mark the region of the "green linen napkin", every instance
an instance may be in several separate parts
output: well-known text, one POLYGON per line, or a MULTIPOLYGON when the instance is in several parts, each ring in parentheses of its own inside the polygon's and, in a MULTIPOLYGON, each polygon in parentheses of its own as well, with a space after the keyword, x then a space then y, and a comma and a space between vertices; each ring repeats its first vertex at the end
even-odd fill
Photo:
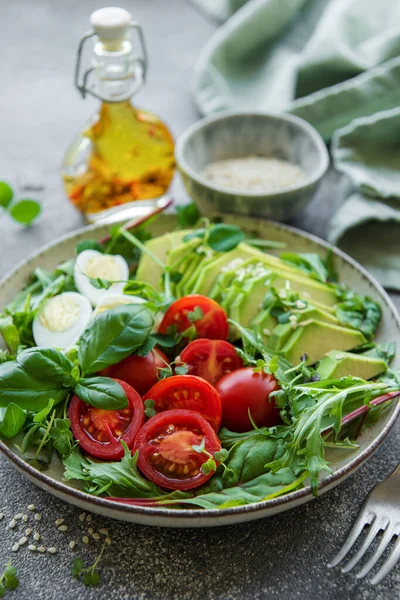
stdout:
POLYGON ((351 178, 352 190, 330 224, 329 239, 354 256, 387 287, 400 289, 400 277, 395 276, 400 264, 400 166, 400 0, 247 0, 193 0, 198 5, 223 23, 205 47, 196 65, 194 81, 194 98, 201 113, 208 114, 231 108, 255 108, 270 111, 288 111, 305 119, 315 126, 326 141, 332 140, 332 154, 335 166, 351 178))

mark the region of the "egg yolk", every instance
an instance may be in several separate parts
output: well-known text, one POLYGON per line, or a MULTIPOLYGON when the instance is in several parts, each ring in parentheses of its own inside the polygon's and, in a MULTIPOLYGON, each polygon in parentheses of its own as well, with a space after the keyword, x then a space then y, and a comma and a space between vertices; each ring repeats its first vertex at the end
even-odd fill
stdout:
POLYGON ((80 306, 77 300, 69 296, 59 295, 49 300, 45 305, 39 317, 40 323, 48 330, 54 332, 62 332, 71 328, 78 319, 80 312, 80 306))
POLYGON ((116 281, 122 279, 123 274, 121 265, 115 260, 115 258, 109 255, 101 255, 89 259, 84 269, 87 276, 93 278, 100 278, 109 281, 116 281))

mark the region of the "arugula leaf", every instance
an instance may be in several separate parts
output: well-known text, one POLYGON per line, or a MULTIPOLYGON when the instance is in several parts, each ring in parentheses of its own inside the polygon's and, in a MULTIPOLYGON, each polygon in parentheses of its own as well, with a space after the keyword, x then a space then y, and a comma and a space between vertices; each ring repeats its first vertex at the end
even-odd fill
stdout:
POLYGON ((337 277, 333 265, 332 252, 328 253, 326 261, 324 261, 318 253, 302 253, 284 252, 286 253, 281 253, 280 258, 287 264, 296 268, 305 273, 312 278, 317 280, 323 283, 327 283, 329 281, 336 281, 337 277))
POLYGON ((16 436, 22 429, 25 423, 26 419, 26 414, 24 410, 14 403, 10 403, 5 410, 0 423, 0 437, 10 439, 16 436))
POLYGON ((109 377, 100 377, 83 378, 78 381, 74 388, 74 393, 83 401, 90 405, 101 409, 110 410, 118 410, 128 406, 128 401, 125 393, 123 389, 117 382, 109 377))
POLYGON ((339 301, 336 305, 336 314, 341 323, 349 325, 359 330, 368 338, 372 338, 381 320, 382 314, 382 310, 378 303, 366 296, 361 295, 352 290, 337 286, 336 293, 339 301))
POLYGON ((66 470, 64 474, 64 479, 78 479, 87 482, 87 491, 94 494, 100 493, 106 488, 107 495, 116 497, 127 498, 147 498, 158 497, 164 493, 161 489, 141 475, 137 467, 138 451, 132 457, 131 452, 124 441, 120 441, 124 449, 124 456, 121 461, 111 462, 98 462, 89 457, 83 457, 78 448, 74 448, 68 457, 62 459, 66 470))
POLYGON ((120 305, 99 314, 91 321, 79 340, 79 349, 78 354, 83 373, 90 374, 101 370, 111 365, 119 362, 139 348, 146 342, 153 326, 153 316, 149 309, 141 305, 120 305))
POLYGON ((179 227, 180 229, 184 229, 195 226, 200 219, 201 215, 197 207, 194 203, 190 203, 190 204, 182 206, 177 205, 175 208, 179 227))

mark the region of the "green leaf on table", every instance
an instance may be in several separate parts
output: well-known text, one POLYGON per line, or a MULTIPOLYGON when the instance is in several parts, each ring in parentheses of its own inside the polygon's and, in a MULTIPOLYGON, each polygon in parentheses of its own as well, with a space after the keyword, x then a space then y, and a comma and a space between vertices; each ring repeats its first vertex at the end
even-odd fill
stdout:
POLYGON ((94 373, 119 362, 145 344, 149 336, 154 323, 152 312, 143 305, 134 304, 118 306, 99 314, 91 321, 79 340, 79 358, 83 374, 89 374, 94 373))
POLYGON ((119 410, 128 406, 128 401, 125 393, 123 389, 117 382, 109 377, 100 377, 84 378, 80 379, 74 388, 74 393, 83 401, 92 406, 105 410, 119 410))
POLYGON ((21 224, 26 225, 30 225, 39 215, 41 211, 41 205, 37 201, 29 199, 23 199, 18 201, 12 205, 9 211, 14 220, 21 224))
POLYGON ((3 181, 0 181, 0 206, 4 208, 7 208, 11 202, 13 198, 13 190, 9 184, 3 181))
POLYGON ((7 439, 10 439, 16 436, 22 429, 25 423, 26 419, 26 414, 24 410, 14 403, 10 403, 5 410, 3 415, 0 421, 0 437, 7 439))

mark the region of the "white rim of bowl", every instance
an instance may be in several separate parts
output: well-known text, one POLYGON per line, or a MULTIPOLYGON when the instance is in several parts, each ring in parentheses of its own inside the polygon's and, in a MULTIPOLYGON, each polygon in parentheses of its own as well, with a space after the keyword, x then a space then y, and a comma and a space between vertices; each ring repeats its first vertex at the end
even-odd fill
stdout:
POLYGON ((295 191, 301 191, 318 182, 326 172, 329 166, 329 154, 322 138, 315 128, 302 118, 293 115, 251 110, 253 111, 233 110, 221 111, 216 114, 202 119, 190 126, 178 139, 175 146, 175 156, 178 167, 198 183, 210 189, 230 195, 239 195, 254 198, 264 198, 268 196, 274 197, 283 195, 295 191), (271 192, 251 192, 243 189, 225 188, 211 183, 190 167, 184 156, 184 150, 185 146, 189 140, 194 134, 210 124, 224 119, 228 119, 238 117, 266 117, 273 120, 290 122, 296 125, 307 135, 311 138, 314 143, 321 158, 321 164, 314 175, 309 176, 301 183, 283 187, 271 192))

